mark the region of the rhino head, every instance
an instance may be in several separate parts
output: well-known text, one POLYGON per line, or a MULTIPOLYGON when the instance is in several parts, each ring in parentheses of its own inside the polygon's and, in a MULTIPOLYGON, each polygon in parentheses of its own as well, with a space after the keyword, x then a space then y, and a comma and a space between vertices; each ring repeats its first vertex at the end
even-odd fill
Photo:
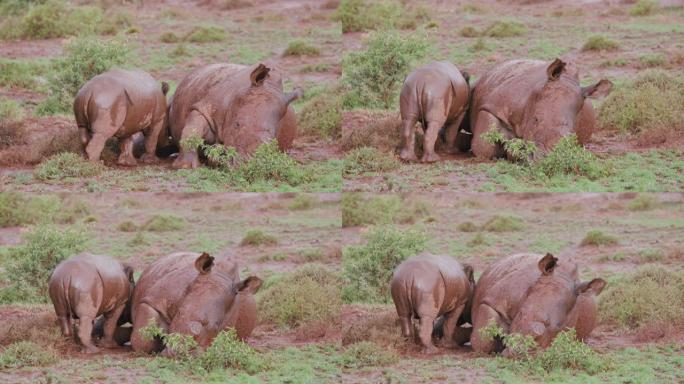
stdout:
POLYGON ((534 141, 541 150, 546 153, 562 138, 575 133, 578 116, 587 98, 598 98, 607 95, 612 89, 612 82, 603 79, 592 85, 580 87, 579 72, 576 66, 556 58, 546 69, 546 77, 532 92, 523 112, 522 129, 523 139, 534 141))
POLYGON ((215 267, 214 258, 206 253, 202 253, 195 261, 194 266, 199 274, 189 286, 183 299, 178 305, 178 310, 169 327, 169 333, 180 333, 192 335, 200 346, 207 346, 221 330, 234 326, 226 319, 235 319, 242 309, 235 298, 240 294, 251 295, 258 291, 262 283, 259 278, 252 276, 239 281, 236 264, 231 264, 228 269, 215 267))
POLYGON ((271 69, 263 64, 259 64, 251 73, 249 86, 232 100, 232 104, 222 130, 219 134, 222 142, 233 146, 242 154, 251 154, 261 144, 275 139, 281 121, 286 114, 291 103, 302 95, 302 91, 298 88, 291 92, 282 92, 282 81, 280 76, 271 76, 271 69))
MULTIPOLYGON (((589 324, 587 320, 595 319, 597 309, 594 298, 605 287, 605 281, 599 278, 589 282, 579 283, 576 264, 570 271, 564 270, 558 270, 558 259, 551 254, 547 254, 539 260, 538 265, 541 274, 534 284, 530 287, 526 296, 511 324, 510 332, 533 336, 538 345, 542 347, 547 347, 558 333, 568 327, 579 327, 584 338, 593 329, 594 323, 589 324)), ((581 335, 578 329, 578 337, 581 335)))

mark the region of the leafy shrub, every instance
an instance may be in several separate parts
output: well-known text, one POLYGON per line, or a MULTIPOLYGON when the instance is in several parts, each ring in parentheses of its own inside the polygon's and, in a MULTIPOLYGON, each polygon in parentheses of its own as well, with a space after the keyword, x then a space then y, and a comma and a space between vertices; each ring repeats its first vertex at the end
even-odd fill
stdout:
POLYGON ((24 116, 25 112, 19 103, 12 99, 4 97, 0 97, 0 123, 4 123, 8 122, 21 120, 24 116))
POLYGON ((312 135, 324 138, 336 138, 340 136, 342 129, 342 116, 341 112, 342 102, 342 95, 338 89, 325 88, 327 89, 312 98, 304 104, 298 118, 298 126, 303 135, 312 135))
POLYGON ((307 210, 315 207, 319 200, 314 195, 306 194, 298 194, 292 201, 288 206, 288 210, 307 210))
POLYGON ((267 234, 260 230, 249 230, 244 237, 240 243, 241 246, 245 246, 272 245, 277 244, 279 240, 275 236, 267 234))
POLYGON ((477 37, 481 34, 474 27, 470 26, 462 27, 458 34, 463 37, 471 38, 472 37, 477 37))
POLYGON ((117 227, 118 230, 124 232, 135 232, 138 230, 138 226, 134 223, 131 221, 125 221, 120 223, 117 227))
POLYGON ((409 223, 415 222, 422 217, 429 215, 429 209, 425 203, 412 199, 408 201, 397 195, 383 195, 366 198, 362 193, 345 193, 342 197, 342 227, 347 227, 374 224, 409 223))
POLYGON ((486 28, 481 34, 485 36, 498 38, 520 36, 526 33, 527 29, 525 25, 521 23, 512 21, 496 21, 486 28))
POLYGON ((381 227, 373 229, 364 235, 365 244, 347 247, 343 252, 342 264, 345 278, 349 283, 343 288, 342 297, 345 302, 386 302, 390 299, 389 290, 389 282, 395 268, 404 260, 425 250, 427 243, 427 237, 423 232, 414 229, 400 230, 389 227, 381 227))
POLYGON ((0 31, 0 36, 7 38, 42 39, 98 33, 102 27, 104 19, 103 11, 98 7, 90 6, 72 6, 64 0, 48 0, 29 8, 23 16, 10 19, 5 23, 0 31))
POLYGON ((364 107, 371 108, 393 108, 397 103, 399 89, 404 79, 416 62, 424 57, 432 47, 423 35, 415 34, 404 36, 392 31, 374 32, 369 38, 365 51, 347 53, 342 61, 343 72, 342 83, 350 89, 343 98, 343 107, 348 108, 364 107))
POLYGON ((181 41, 181 38, 176 35, 175 33, 171 32, 164 32, 160 37, 160 42, 167 43, 177 43, 181 41))
POLYGON ((304 40, 299 39, 289 42, 287 47, 283 53, 283 56, 316 56, 320 54, 320 50, 315 46, 312 45, 304 40))
POLYGON ((639 60, 642 65, 643 66, 648 68, 661 66, 666 63, 666 57, 662 54, 648 54, 639 57, 639 60))
POLYGON ((633 199, 627 204, 627 208, 631 211, 645 211, 653 209, 657 207, 659 203, 658 199, 648 194, 641 194, 633 199))
POLYGON ((395 0, 389 0, 368 2, 364 0, 342 0, 333 15, 333 20, 341 23, 343 33, 356 32, 387 28, 415 29, 419 23, 424 23, 430 21, 430 15, 426 8, 406 6, 395 0))
POLYGON ((0 192, 0 227, 10 227, 28 224, 47 223, 54 220, 64 209, 60 200, 55 196, 28 196, 13 192, 0 192))
POLYGON ((629 14, 633 16, 644 16, 652 14, 656 10, 658 6, 657 2, 653 0, 640 0, 629 9, 629 14))
POLYGON ((286 182, 292 185, 296 185, 301 183, 305 180, 305 176, 296 161, 284 153, 279 150, 277 141, 274 140, 268 143, 261 144, 247 162, 240 167, 240 173, 243 178, 250 183, 261 180, 274 180, 286 182))
POLYGON ((14 60, 0 59, 0 85, 11 88, 16 87, 34 90, 38 90, 40 85, 39 76, 44 74, 47 68, 43 61, 34 60, 30 61, 24 60, 14 60))
POLYGON ((281 327, 290 327, 294 328, 309 325, 315 322, 320 322, 328 324, 337 322, 340 314, 342 305, 341 296, 342 281, 339 275, 320 265, 308 264, 280 278, 261 293, 258 299, 260 317, 281 327))
POLYGON ((359 369, 357 368, 386 366, 396 363, 399 359, 397 353, 390 349, 387 349, 372 342, 364 341, 352 344, 346 347, 340 358, 343 367, 359 369))
POLYGON ((0 302, 6 303, 11 302, 47 302, 47 282, 57 264, 62 261, 84 250, 86 246, 88 237, 86 233, 80 229, 73 228, 67 229, 56 228, 48 226, 41 226, 24 236, 24 243, 9 249, 8 263, 3 277, 9 284, 0 291, 0 302))
POLYGON ((38 115, 47 115, 59 113, 71 113, 73 100, 79 89, 89 80, 95 76, 117 66, 122 66, 126 63, 129 52, 129 48, 121 42, 99 40, 95 38, 87 37, 77 39, 67 44, 64 48, 64 55, 60 58, 53 61, 51 75, 48 79, 48 98, 38 106, 37 111, 38 115))
POLYGON ((22 341, 11 344, 0 354, 0 368, 12 368, 35 367, 43 366, 55 363, 58 359, 56 352, 54 349, 28 341, 22 341))
POLYGON ((217 42, 224 41, 227 37, 226 32, 222 28, 210 26, 198 26, 193 29, 185 38, 186 41, 193 43, 200 43, 217 42))
POLYGON ((143 225, 140 227, 144 230, 154 232, 163 232, 179 230, 184 227, 184 219, 180 217, 174 215, 164 214, 158 214, 153 216, 143 225))
POLYGON ((469 221, 465 221, 467 222, 463 222, 458 225, 458 229, 463 232, 476 232, 480 230, 480 227, 474 223, 469 221))
POLYGON ((604 324, 612 324, 631 329, 635 329, 643 327, 654 327, 659 322, 667 324, 684 324, 684 316, 684 271, 662 266, 648 265, 639 268, 607 286, 606 290, 600 295, 599 306, 599 321, 604 324))
POLYGON ((574 174, 580 176, 585 176, 592 180, 607 176, 610 173, 606 166, 600 162, 594 154, 580 146, 574 134, 559 140, 551 151, 543 158, 534 164, 533 170, 544 174, 549 177, 561 174, 574 174))
POLYGON ((684 76, 672 75, 662 70, 647 70, 640 74, 633 80, 627 82, 612 92, 599 107, 598 116, 599 125, 605 129, 610 128, 617 129, 623 132, 640 133, 661 128, 673 128, 682 132, 684 128, 684 110, 680 106, 684 104, 684 76))
POLYGON ((615 40, 599 35, 593 35, 586 41, 582 48, 583 51, 616 51, 619 47, 619 43, 615 40))
POLYGON ((520 230, 524 228, 524 224, 520 218, 512 216, 495 215, 495 216, 488 220, 483 226, 483 230, 493 232, 501 232, 516 231, 520 230))
POLYGON ((582 246, 591 246, 614 245, 618 243, 617 237, 612 236, 606 234, 599 230, 590 230, 585 236, 581 243, 582 246))
POLYGON ((399 161, 392 155, 382 152, 375 148, 369 147, 361 147, 352 150, 345 155, 343 173, 346 175, 360 174, 368 172, 380 172, 392 170, 398 168, 400 165, 399 161))
POLYGON ((264 360, 254 349, 244 342, 238 339, 235 329, 229 329, 219 333, 212 342, 210 346, 194 360, 196 364, 200 365, 203 369, 210 372, 217 369, 232 368, 244 371, 250 374, 257 373, 264 369, 266 365, 264 360))
POLYGON ((52 156, 39 164, 34 171, 34 177, 40 180, 46 181, 53 180, 62 180, 68 178, 79 178, 96 176, 100 174, 103 169, 102 165, 88 161, 79 155, 74 153, 67 152, 52 156))

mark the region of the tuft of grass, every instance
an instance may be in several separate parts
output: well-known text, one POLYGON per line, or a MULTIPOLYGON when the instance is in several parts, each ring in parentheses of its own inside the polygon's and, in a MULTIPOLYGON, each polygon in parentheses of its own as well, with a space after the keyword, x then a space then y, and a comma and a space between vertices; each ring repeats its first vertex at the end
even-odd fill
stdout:
POLYGON ((524 225, 523 221, 519 218, 514 216, 508 216, 496 215, 488 220, 482 227, 483 230, 491 232, 503 232, 518 231, 523 229, 524 225))
POLYGON ((384 195, 367 198, 361 193, 345 193, 342 197, 342 227, 398 223, 402 224, 414 222, 429 215, 429 208, 425 203, 412 199, 408 201, 397 195, 384 195))
POLYGON ((64 0, 48 0, 30 7, 25 14, 7 19, 0 30, 0 37, 7 39, 43 39, 99 33, 103 25, 104 15, 101 8, 92 6, 72 6, 64 0))
POLYGON ((475 223, 468 221, 459 224, 458 227, 459 231, 466 232, 476 232, 480 230, 480 227, 475 224, 475 223))
POLYGON ((466 244, 470 247, 476 247, 489 244, 488 243, 488 242, 484 235, 480 232, 479 232, 466 244))
POLYGON ((646 16, 651 14, 655 12, 658 7, 658 2, 653 0, 638 0, 629 10, 629 14, 632 16, 646 16))
POLYGON ((652 69, 639 74, 635 79, 627 82, 611 93, 600 106, 598 112, 598 121, 601 129, 617 129, 622 132, 643 133, 660 129, 673 129, 680 132, 684 131, 684 109, 679 107, 684 104, 684 75, 674 75, 662 70, 652 69))
POLYGON ((649 68, 663 66, 666 62, 666 57, 662 54, 646 54, 648 55, 643 55, 638 58, 643 67, 649 68))
POLYGON ((48 78, 48 98, 40 103, 36 111, 38 115, 48 115, 60 113, 72 113, 73 99, 80 88, 91 78, 112 68, 122 66, 127 63, 130 50, 125 44, 119 41, 105 41, 90 37, 84 37, 69 42, 64 48, 64 53, 62 57, 54 60, 51 65, 52 69, 48 78))
POLYGON ((268 143, 261 144, 247 162, 240 167, 239 173, 247 182, 251 183, 262 180, 273 180, 286 182, 292 185, 296 185, 305 181, 307 177, 301 168, 295 160, 286 154, 279 150, 277 141, 274 140, 268 143))
POLYGON ((365 244, 347 247, 343 252, 342 263, 345 279, 349 282, 343 287, 342 298, 345 302, 359 302, 384 303, 390 301, 389 284, 393 271, 402 261, 423 251, 427 245, 427 237, 423 232, 415 229, 400 230, 389 227, 374 228, 364 235, 365 244))
POLYGON ((338 274, 320 265, 314 264, 308 264, 279 278, 258 296, 259 314, 262 320, 271 322, 281 327, 288 327, 292 328, 305 327, 314 323, 332 324, 338 322, 342 306, 341 295, 342 280, 338 274))
POLYGON ((609 285, 600 297, 599 306, 599 319, 602 324, 611 324, 630 329, 636 329, 644 327, 652 327, 659 323, 670 324, 684 324, 684 316, 684 271, 663 266, 647 265, 638 268, 609 285))
POLYGON ((482 35, 490 37, 499 38, 521 36, 527 33, 527 27, 523 24, 519 22, 511 21, 496 21, 486 28, 482 33, 482 35))
POLYGON ((158 214, 151 217, 146 223, 141 226, 141 229, 152 232, 165 232, 179 230, 185 227, 185 222, 183 218, 174 215, 164 214, 158 214))
POLYGON ((393 155, 382 152, 375 148, 371 147, 359 147, 348 152, 344 159, 344 164, 343 173, 346 175, 355 175, 371 172, 381 172, 393 170, 399 168, 400 164, 398 160, 393 155))
POLYGON ((346 54, 342 61, 342 84, 349 89, 343 100, 343 106, 348 109, 359 107, 389 109, 394 108, 397 104, 401 85, 406 76, 413 67, 417 61, 425 57, 432 47, 425 36, 421 34, 413 34, 405 37, 394 31, 373 32, 369 38, 366 49, 361 51, 346 54))
POLYGON ((220 42, 226 40, 227 36, 226 32, 222 28, 211 26, 198 26, 188 33, 184 40, 192 43, 201 43, 220 42))
POLYGON ((339 5, 333 14, 332 19, 341 23, 343 33, 356 32, 391 28, 408 29, 416 29, 420 23, 426 23, 430 21, 430 16, 428 11, 425 7, 407 6, 396 0, 387 0, 379 2, 375 1, 357 0, 341 0, 339 5))
POLYGON ((283 53, 283 56, 317 56, 320 54, 320 50, 315 46, 304 40, 297 39, 288 43, 288 45, 283 53))
POLYGON ((118 230, 124 232, 135 232, 139 229, 137 225, 131 221, 122 221, 117 227, 118 230))
POLYGON ((89 212, 87 205, 76 204, 78 205, 65 204, 56 196, 47 196, 25 195, 14 192, 0 192, 0 228, 4 227, 21 226, 28 224, 73 223, 80 217, 86 216, 89 212))
POLYGON ((43 60, 14 60, 0 59, 0 85, 11 88, 17 87, 32 90, 40 90, 41 85, 41 81, 40 77, 44 75, 48 67, 43 60))
POLYGON ((260 230, 249 230, 239 244, 242 246, 249 246, 270 245, 274 245, 278 243, 278 238, 272 235, 267 234, 260 230))
POLYGON ((609 175, 610 171, 607 166, 603 163, 593 154, 581 146, 577 140, 577 136, 573 134, 559 140, 551 151, 546 156, 532 166, 533 171, 541 173, 549 177, 562 174, 572 174, 580 176, 585 176, 591 180, 601 178, 609 175))
POLYGON ((459 35, 463 37, 471 38, 480 36, 480 32, 475 28, 471 26, 468 26, 461 28, 459 32, 459 35))
POLYGON ((104 166, 89 161, 77 154, 65 152, 50 157, 38 165, 34 171, 34 177, 39 180, 45 181, 56 180, 62 180, 68 178, 81 178, 97 176, 102 172, 104 166))
POLYGON ((616 51, 619 47, 619 43, 615 40, 599 35, 594 35, 589 37, 582 47, 582 51, 616 51))
POLYGON ((20 245, 10 248, 8 252, 8 264, 0 277, 8 284, 0 289, 0 303, 25 302, 47 302, 47 282, 55 267, 62 261, 84 250, 87 244, 88 238, 87 234, 80 229, 74 228, 65 229, 42 225, 24 236, 24 242, 20 245))
POLYGON ((651 210, 655 208, 660 204, 657 198, 649 194, 641 194, 632 200, 627 204, 627 208, 631 211, 644 211, 651 210))
POLYGON ((0 97, 0 123, 5 123, 18 121, 24 118, 25 112, 20 104, 16 101, 12 99, 4 97, 0 97))
POLYGON ((399 361, 399 356, 395 351, 368 341, 362 341, 350 345, 346 347, 340 358, 341 363, 344 367, 356 369, 370 367, 378 367, 390 365, 399 361))
POLYGON ((10 345, 0 353, 0 368, 6 369, 11 368, 40 367, 52 364, 59 360, 56 351, 52 348, 48 346, 40 345, 30 341, 20 341, 10 345))
POLYGON ((318 200, 315 195, 305 194, 298 194, 290 203, 288 206, 288 210, 307 210, 313 208, 318 204, 318 200))
POLYGON ((304 104, 298 116, 298 125, 302 134, 316 136, 328 139, 330 138, 335 139, 341 135, 342 129, 342 115, 341 111, 342 105, 342 95, 338 88, 334 88, 326 87, 323 91, 313 97, 304 104))
POLYGON ((171 32, 165 32, 159 37, 160 42, 169 44, 172 43, 177 43, 181 41, 181 38, 176 35, 175 33, 171 32))
POLYGON ((582 246, 591 246, 614 245, 618 243, 617 237, 612 236, 606 234, 599 230, 590 230, 585 236, 581 243, 582 246))

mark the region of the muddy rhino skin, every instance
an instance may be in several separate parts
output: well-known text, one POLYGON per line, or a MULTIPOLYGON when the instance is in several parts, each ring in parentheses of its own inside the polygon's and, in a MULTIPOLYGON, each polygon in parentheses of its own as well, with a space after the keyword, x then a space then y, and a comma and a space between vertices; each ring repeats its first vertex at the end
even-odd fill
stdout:
POLYGON ((391 293, 401 324, 403 337, 410 337, 412 329, 412 318, 420 319, 419 337, 424 353, 432 353, 436 351, 431 339, 435 322, 439 317, 443 317, 443 328, 442 347, 455 347, 454 336, 459 324, 459 318, 470 309, 468 304, 472 297, 474 285, 473 270, 469 265, 463 265, 449 256, 439 255, 423 254, 408 259, 401 263, 395 270, 390 285, 391 293))
POLYGON ((48 285, 49 295, 53 304, 64 336, 72 336, 72 319, 79 319, 78 337, 83 346, 83 351, 89 353, 97 352, 98 348, 92 342, 91 335, 95 319, 100 315, 104 315, 103 331, 104 337, 99 346, 108 348, 117 346, 114 337, 118 323, 132 294, 133 288, 133 268, 110 257, 84 253, 63 261, 56 267, 51 276, 48 285))
POLYGON ((107 140, 112 137, 118 137, 121 151, 118 161, 120 165, 133 166, 137 163, 133 153, 134 142, 133 135, 141 131, 145 137, 145 152, 140 159, 146 163, 153 163, 157 161, 155 153, 159 136, 165 124, 166 110, 166 94, 169 85, 165 83, 160 84, 147 73, 141 70, 129 70, 113 69, 94 77, 81 88, 75 97, 73 108, 81 139, 88 159, 92 161, 99 161, 102 151, 107 140))

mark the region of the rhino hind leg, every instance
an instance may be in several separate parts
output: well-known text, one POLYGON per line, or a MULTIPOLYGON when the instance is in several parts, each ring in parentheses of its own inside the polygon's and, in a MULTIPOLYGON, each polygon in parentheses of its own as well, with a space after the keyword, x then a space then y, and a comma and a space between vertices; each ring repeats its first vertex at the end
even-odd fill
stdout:
MULTIPOLYGON (((420 162, 426 163, 430 163, 434 162, 439 161, 440 157, 436 154, 435 149, 435 145, 441 129, 444 126, 445 120, 429 120, 427 126, 427 128, 425 132, 424 137, 423 147, 424 151, 420 162)), ((449 133, 447 131, 447 136, 449 133)))
POLYGON ((463 118, 464 120, 465 113, 463 113, 453 121, 446 125, 445 136, 446 152, 450 154, 455 154, 459 152, 466 152, 461 149, 461 145, 459 142, 460 136, 460 128, 463 118))
POLYGON ((159 160, 156 155, 156 151, 159 138, 160 134, 164 127, 164 119, 162 118, 152 124, 147 128, 143 131, 144 137, 144 141, 145 153, 141 157, 141 161, 147 164, 157 163, 159 160))
POLYGON ((462 312, 465 307, 465 303, 444 316, 443 335, 440 345, 446 348, 453 348, 459 345, 458 344, 455 339, 455 334, 457 330, 458 326, 458 320, 462 312))
POLYGON ((120 140, 120 154, 116 163, 123 166, 136 166, 137 162, 134 156, 133 151, 134 144, 133 135, 128 137, 120 140))
POLYGON ((480 335, 480 330, 492 323, 496 324, 503 328, 505 333, 509 329, 505 322, 497 312, 486 304, 481 304, 477 309, 477 313, 473 314, 474 321, 470 340, 471 342, 472 349, 477 352, 489 353, 494 352, 501 352, 504 348, 502 341, 497 338, 492 339, 488 339, 480 335))
POLYGON ((115 336, 118 320, 123 312, 125 307, 125 303, 115 308, 111 311, 104 314, 103 337, 100 343, 100 346, 106 348, 113 348, 119 345, 116 341, 114 336, 115 336))

